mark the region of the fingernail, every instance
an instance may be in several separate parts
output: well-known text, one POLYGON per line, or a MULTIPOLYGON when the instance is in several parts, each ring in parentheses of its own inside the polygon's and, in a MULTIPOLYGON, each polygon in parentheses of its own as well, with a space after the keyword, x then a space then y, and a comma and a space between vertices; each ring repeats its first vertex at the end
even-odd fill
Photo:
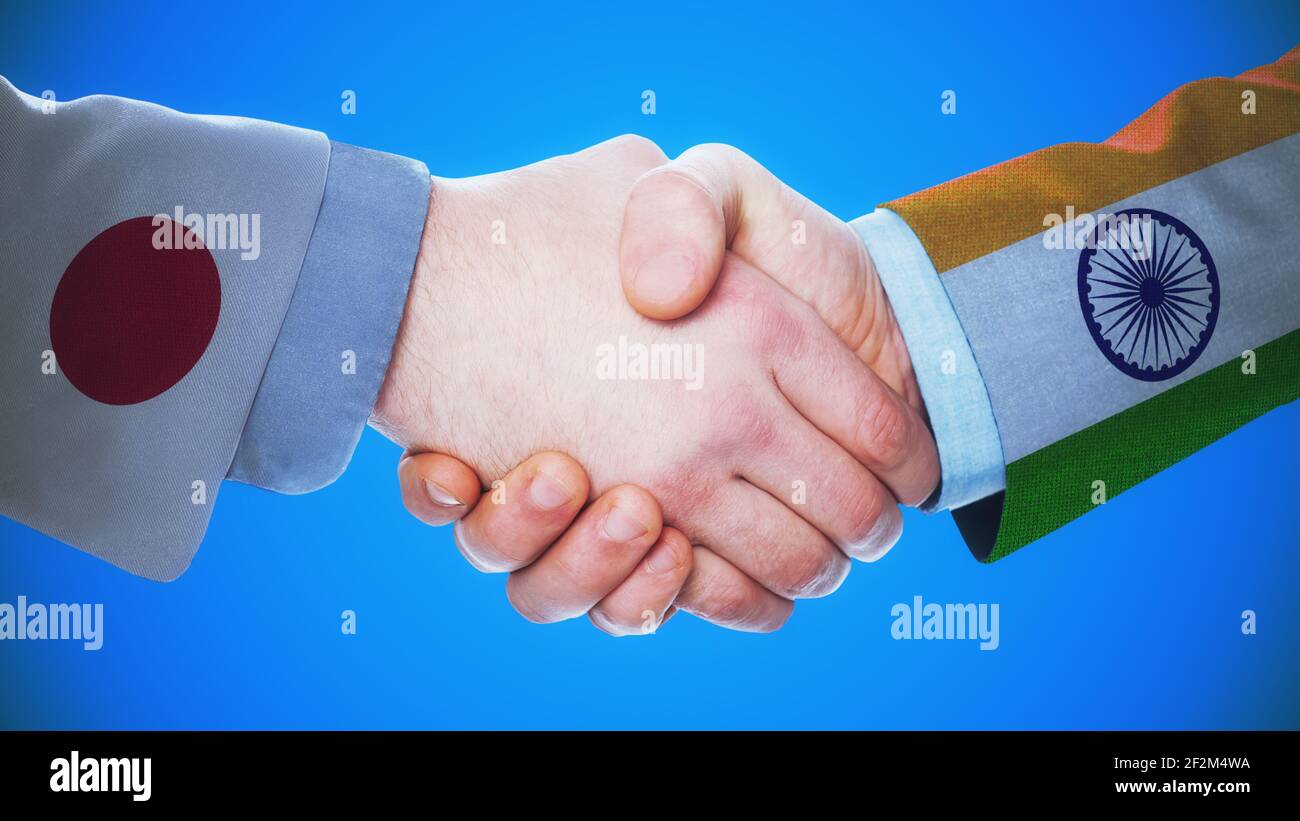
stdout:
POLYGON ((530 483, 529 494, 534 504, 541 509, 546 510, 558 509, 571 500, 572 494, 569 489, 557 480, 544 473, 540 472, 534 475, 530 483))
POLYGON ((646 533, 648 529, 639 520, 616 507, 611 507, 602 521, 601 530, 610 541, 619 542, 625 542, 630 541, 646 533))
POLYGON ((681 254, 667 253, 652 258, 643 263, 638 270, 633 281, 634 290, 641 298, 657 304, 669 304, 680 298, 691 286, 694 280, 695 265, 692 258, 681 254))
POLYGON ((669 541, 664 540, 653 549, 646 560, 647 569, 652 573, 663 573, 673 570, 678 564, 676 553, 669 541))
POLYGON ((440 485, 430 480, 425 480, 424 484, 428 497, 435 505, 445 508, 463 507, 464 503, 458 499, 451 493, 440 485))

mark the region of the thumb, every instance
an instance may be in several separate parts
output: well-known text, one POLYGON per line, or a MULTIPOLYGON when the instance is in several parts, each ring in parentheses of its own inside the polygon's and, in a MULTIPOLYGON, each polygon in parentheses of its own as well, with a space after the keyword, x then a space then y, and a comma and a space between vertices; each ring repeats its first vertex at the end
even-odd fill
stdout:
POLYGON ((672 320, 688 314, 701 304, 712 288, 720 270, 726 249, 727 227, 723 199, 689 166, 677 161, 648 172, 633 185, 625 210, 620 249, 620 274, 624 291, 629 303, 640 313, 653 319, 672 320))

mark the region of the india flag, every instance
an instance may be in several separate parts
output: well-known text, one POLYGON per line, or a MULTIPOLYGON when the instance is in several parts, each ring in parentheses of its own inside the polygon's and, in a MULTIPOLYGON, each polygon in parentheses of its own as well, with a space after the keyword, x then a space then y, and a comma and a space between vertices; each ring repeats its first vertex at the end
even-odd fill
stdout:
POLYGON ((1293 49, 1278 62, 1231 79, 1210 79, 1183 86, 1107 141, 1051 147, 887 204, 908 223, 930 258, 959 317, 987 391, 1006 466, 1005 492, 954 512, 975 555, 993 561, 1041 537, 1276 406, 1300 398, 1300 83, 1300 49, 1293 49))

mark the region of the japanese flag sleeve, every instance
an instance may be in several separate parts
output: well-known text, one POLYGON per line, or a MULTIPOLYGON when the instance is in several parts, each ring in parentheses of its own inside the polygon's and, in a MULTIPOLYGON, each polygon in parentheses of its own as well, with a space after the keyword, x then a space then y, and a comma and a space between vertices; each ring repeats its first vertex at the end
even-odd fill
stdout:
MULTIPOLYGON (((28 96, 0 77, 0 514, 144 577, 169 581, 188 568, 205 532, 222 480, 229 475, 279 490, 306 490, 336 476, 342 464, 310 465, 301 477, 281 455, 313 427, 318 448, 345 465, 382 376, 409 276, 419 228, 395 237, 320 236, 317 230, 332 173, 332 144, 319 133, 245 118, 185 115, 156 105, 101 95, 61 102, 28 96), (375 290, 385 292, 377 321, 353 287, 328 270, 329 252, 346 257, 383 256, 388 243, 404 246, 406 270, 375 290), (336 326, 378 325, 371 347, 333 337, 336 326), (294 405, 347 408, 346 420, 332 428, 294 405), (363 360, 347 373, 345 352, 363 360), (251 416, 260 434, 247 435, 251 416)), ((365 177, 365 162, 354 149, 344 158, 354 177, 365 177)), ((421 223, 429 189, 425 170, 416 219, 421 223)))

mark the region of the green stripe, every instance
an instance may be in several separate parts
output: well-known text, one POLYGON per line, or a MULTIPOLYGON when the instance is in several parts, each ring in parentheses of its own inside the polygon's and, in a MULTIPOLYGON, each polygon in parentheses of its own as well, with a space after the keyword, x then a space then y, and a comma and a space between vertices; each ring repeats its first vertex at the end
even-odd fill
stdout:
POLYGON ((1243 374, 1244 359, 1235 359, 1010 464, 1006 476, 1007 486, 996 539, 985 562, 998 560, 1092 510, 1095 480, 1104 481, 1108 500, 1274 408, 1300 398, 1300 329, 1256 349, 1256 373, 1243 374))

